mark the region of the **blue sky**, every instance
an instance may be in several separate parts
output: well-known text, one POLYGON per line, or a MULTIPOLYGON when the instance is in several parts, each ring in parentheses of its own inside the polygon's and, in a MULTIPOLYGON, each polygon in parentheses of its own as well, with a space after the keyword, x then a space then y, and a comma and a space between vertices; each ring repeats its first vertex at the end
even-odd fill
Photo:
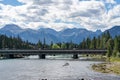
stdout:
POLYGON ((66 28, 85 28, 94 31, 99 29, 103 31, 112 27, 116 25, 120 25, 120 0, 0 0, 0 27, 2 27, 7 24, 16 24, 23 28, 28 28, 37 29, 41 27, 50 28, 54 29, 59 31, 66 28))
POLYGON ((120 0, 116 0, 117 3, 120 4, 120 0))
POLYGON ((0 2, 6 5, 19 6, 23 4, 21 3, 16 0, 3 0, 0 2))

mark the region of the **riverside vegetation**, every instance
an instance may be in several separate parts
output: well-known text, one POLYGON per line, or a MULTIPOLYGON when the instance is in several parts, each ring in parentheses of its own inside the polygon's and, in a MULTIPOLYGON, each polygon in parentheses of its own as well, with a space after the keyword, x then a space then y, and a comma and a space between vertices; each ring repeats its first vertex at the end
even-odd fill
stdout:
POLYGON ((68 42, 58 43, 53 43, 51 40, 51 44, 46 44, 45 37, 42 43, 39 39, 38 43, 31 43, 27 41, 22 41, 22 39, 18 36, 17 38, 13 37, 8 37, 5 35, 0 35, 0 49, 107 49, 106 58, 107 62, 105 63, 94 65, 92 66, 94 70, 95 70, 103 72, 114 73, 120 74, 119 65, 120 67, 120 36, 111 37, 110 33, 108 32, 110 31, 107 31, 101 35, 97 37, 89 38, 89 37, 85 39, 81 42, 78 44, 71 42, 73 41, 68 42))
POLYGON ((102 49, 107 49, 107 52, 105 56, 106 56, 106 62, 100 64, 96 64, 92 65, 92 69, 99 72, 106 73, 112 73, 119 74, 120 76, 120 36, 111 37, 108 31, 107 32, 102 34, 102 36, 97 37, 99 38, 94 37, 92 41, 88 38, 86 40, 82 40, 84 41, 80 44, 84 45, 84 48, 86 48, 86 47, 90 49, 100 49, 104 48, 102 49), (91 42, 91 44, 88 43, 91 42))
MULTIPOLYGON (((106 55, 106 62, 100 64, 96 64, 92 65, 92 69, 99 72, 106 73, 112 73, 120 75, 120 36, 116 36, 113 38, 109 35, 110 36, 104 37, 102 40, 104 41, 105 40, 107 41, 103 43, 105 44, 103 45, 106 45, 107 52, 106 55), (108 37, 108 39, 106 38, 108 37)), ((109 33, 110 32, 106 33, 109 34, 109 33)), ((106 46, 103 46, 103 48, 104 47, 106 46)))

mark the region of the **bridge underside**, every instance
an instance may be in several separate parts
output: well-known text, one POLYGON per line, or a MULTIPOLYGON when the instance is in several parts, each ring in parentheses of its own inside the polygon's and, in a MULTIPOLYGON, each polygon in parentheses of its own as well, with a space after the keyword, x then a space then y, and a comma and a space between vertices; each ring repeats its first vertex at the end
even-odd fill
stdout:
POLYGON ((46 58, 46 54, 40 54, 39 57, 39 59, 45 59, 46 58))
MULTIPOLYGON (((40 56, 39 54, 39 59, 45 59, 46 58, 46 54, 41 54, 40 56)), ((73 54, 73 58, 72 56, 73 59, 78 59, 78 57, 79 59, 78 54, 73 54)))

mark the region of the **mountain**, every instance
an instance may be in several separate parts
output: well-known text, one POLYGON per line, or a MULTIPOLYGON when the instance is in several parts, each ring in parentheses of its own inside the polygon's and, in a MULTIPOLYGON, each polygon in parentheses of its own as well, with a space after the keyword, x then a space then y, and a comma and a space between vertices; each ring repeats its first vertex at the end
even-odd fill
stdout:
POLYGON ((79 28, 75 28, 71 29, 66 29, 62 31, 60 31, 61 39, 64 39, 62 41, 68 42, 73 41, 75 43, 80 43, 83 39, 88 37, 93 38, 95 36, 97 36, 101 33, 97 34, 96 32, 89 31, 85 29, 79 28))
POLYGON ((59 42, 69 42, 71 41, 75 43, 80 43, 83 39, 88 37, 93 38, 95 36, 97 36, 101 34, 102 32, 99 30, 98 30, 95 32, 94 32, 84 29, 79 28, 65 29, 61 31, 56 31, 52 29, 48 28, 41 28, 37 30, 27 29, 23 29, 18 26, 14 24, 10 24, 6 25, 2 28, 0 30, 0 34, 4 34, 8 36, 13 36, 17 37, 19 35, 22 39, 22 40, 26 41, 27 40, 30 42, 35 43, 39 42, 37 41, 39 40, 43 42, 44 42, 44 38, 45 39, 47 44, 50 44, 52 42, 56 43, 59 42))
POLYGON ((21 33, 22 31, 25 31, 21 28, 18 26, 14 24, 9 24, 4 26, 3 28, 1 28, 1 31, 0 31, 2 35, 3 33, 7 35, 14 34, 15 33, 16 36, 18 34, 21 33), (2 32, 1 31, 2 31, 2 32))
POLYGON ((115 37, 116 35, 120 35, 120 26, 116 26, 112 27, 112 28, 105 31, 105 32, 108 31, 109 31, 112 37, 115 37))
POLYGON ((8 24, 6 25, 2 28, 0 30, 0 34, 7 35, 8 37, 13 36, 11 37, 16 37, 21 33, 24 31, 25 31, 25 30, 21 28, 17 25, 13 24, 8 24))

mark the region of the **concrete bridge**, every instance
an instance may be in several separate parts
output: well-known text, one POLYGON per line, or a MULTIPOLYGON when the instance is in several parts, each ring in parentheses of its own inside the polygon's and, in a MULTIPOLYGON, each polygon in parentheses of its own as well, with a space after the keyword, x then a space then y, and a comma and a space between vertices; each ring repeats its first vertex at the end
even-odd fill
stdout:
POLYGON ((88 54, 101 55, 105 55, 106 52, 107 54, 107 50, 0 50, 0 55, 3 56, 7 57, 8 58, 13 58, 22 56, 35 55, 39 55, 40 60, 41 59, 45 59, 45 56, 48 55, 64 54, 73 54, 73 58, 76 59, 78 58, 78 54, 88 54))

